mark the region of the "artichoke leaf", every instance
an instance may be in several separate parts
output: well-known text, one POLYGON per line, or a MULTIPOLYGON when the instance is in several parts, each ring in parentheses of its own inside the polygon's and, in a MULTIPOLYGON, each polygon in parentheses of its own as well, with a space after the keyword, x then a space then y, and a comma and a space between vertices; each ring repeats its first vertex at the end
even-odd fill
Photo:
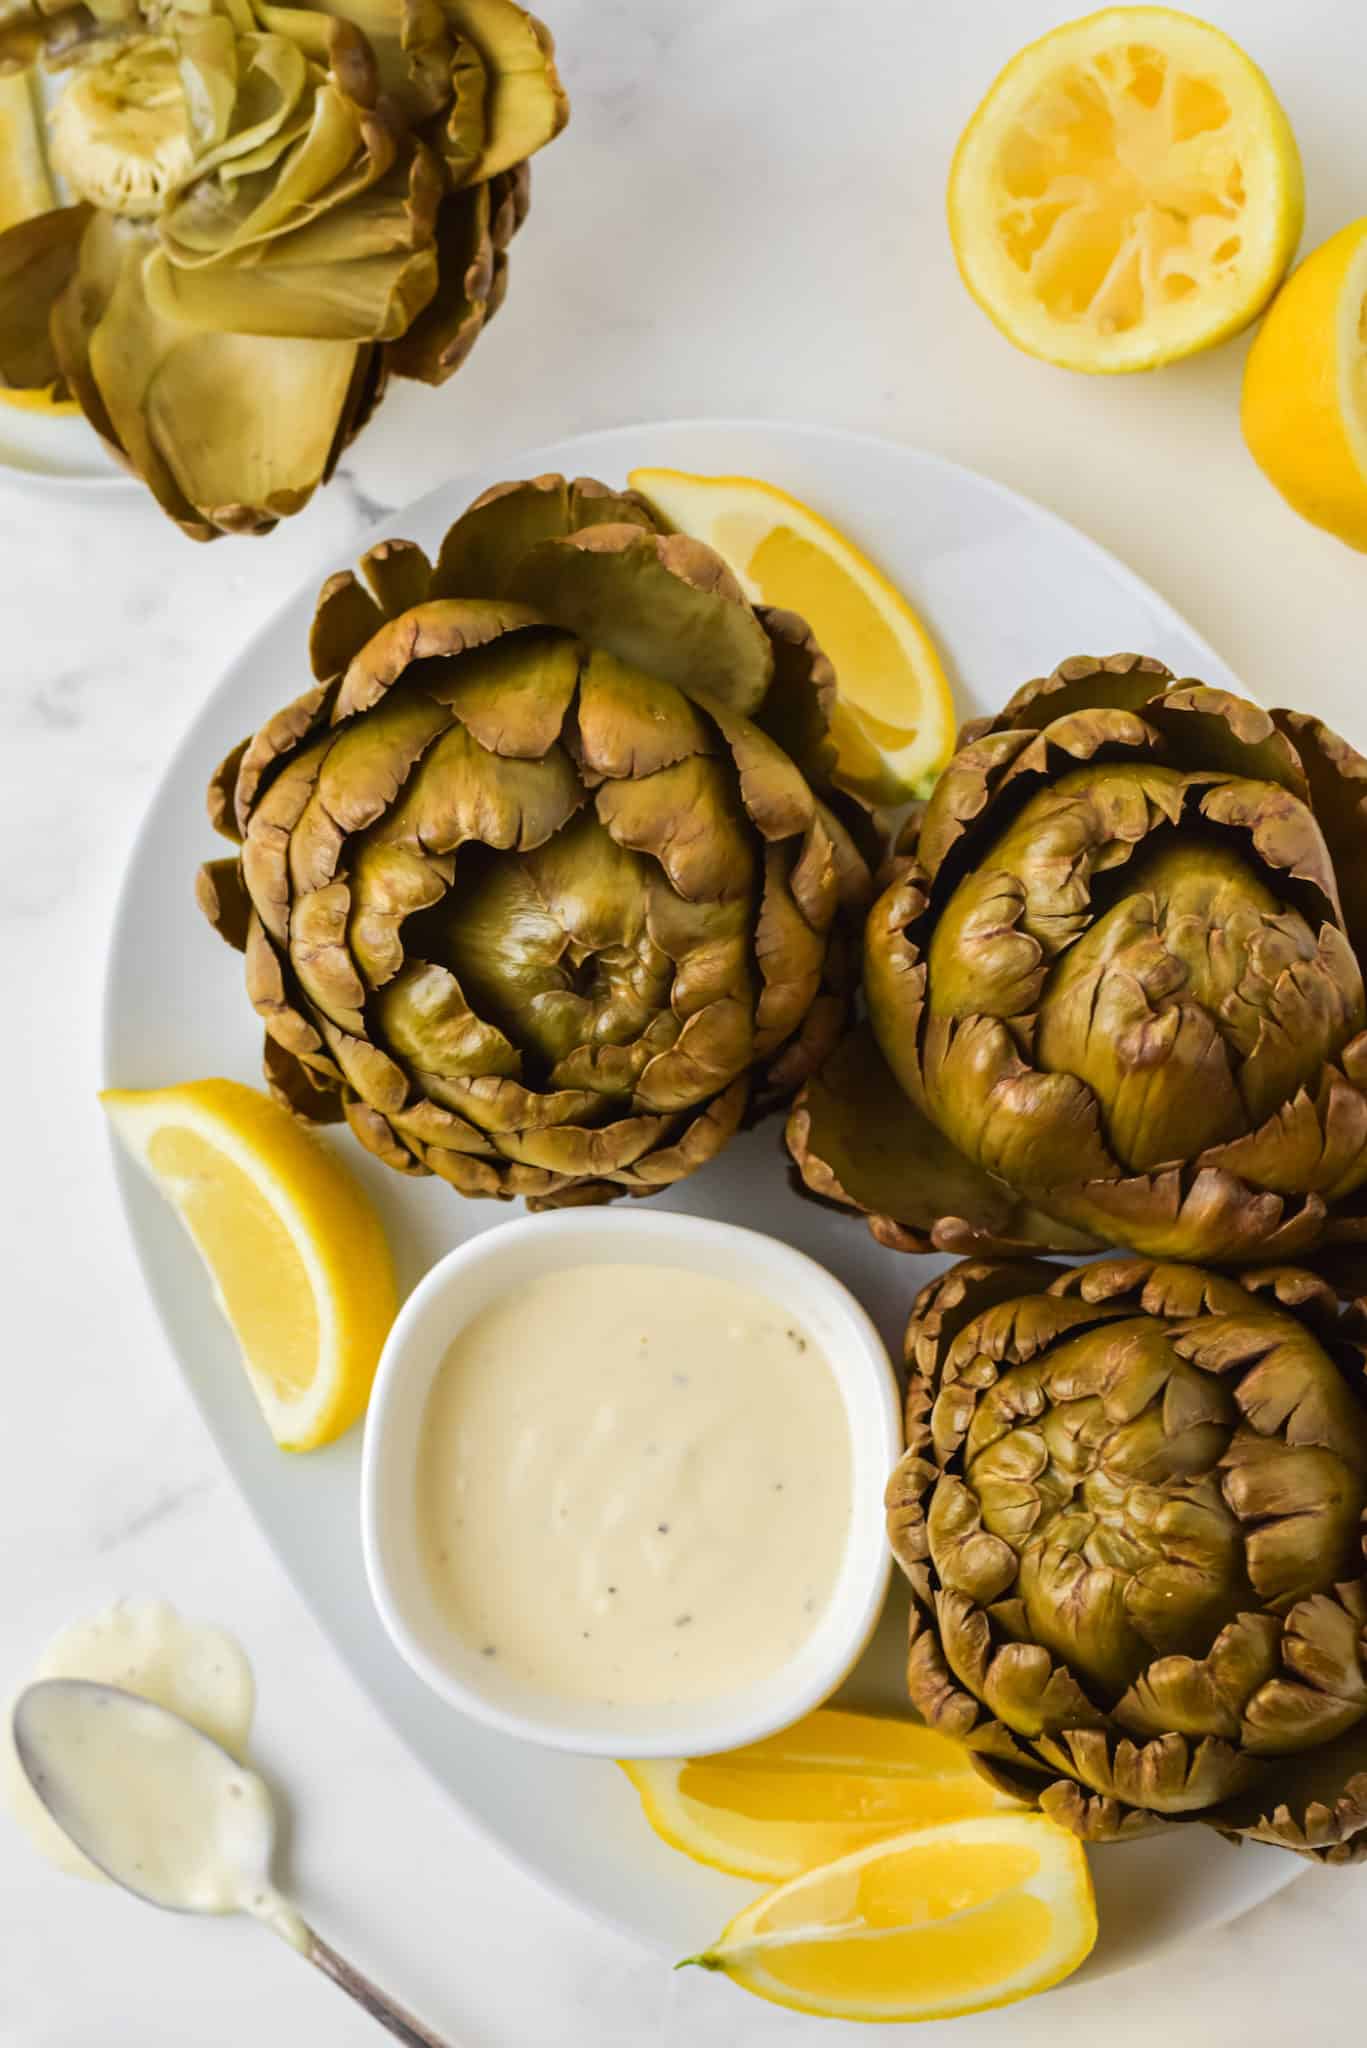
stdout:
POLYGON ((750 714, 762 704, 772 681, 774 657, 769 639, 731 572, 711 550, 682 536, 659 536, 634 525, 599 525, 528 547, 514 573, 510 592, 591 644, 691 695, 697 691, 739 713, 750 714))
POLYGON ((414 959, 375 997, 376 1015, 386 1038, 403 1060, 432 1076, 448 1079, 493 1075, 517 1078, 522 1065, 516 1048, 497 1027, 476 1014, 455 975, 438 964, 414 959))
POLYGON ((309 648, 311 669, 321 683, 338 679, 386 620, 386 616, 357 576, 348 570, 330 576, 321 589, 310 630, 309 648))
POLYGON ((266 30, 294 41, 317 62, 325 62, 332 24, 339 20, 360 31, 375 56, 379 89, 397 105, 410 125, 422 122, 442 107, 448 96, 453 55, 452 43, 440 0, 341 0, 334 6, 315 0, 305 7, 255 2, 257 15, 266 30))
POLYGON ((1018 688, 997 716, 971 722, 964 727, 961 739, 966 744, 985 733, 1018 730, 1041 731, 1060 718, 1098 706, 1139 712, 1155 698, 1161 698, 1172 679, 1172 672, 1159 660, 1130 653, 1119 653, 1108 657, 1076 656, 1063 661, 1049 676, 1035 678, 1018 688))
POLYGON ((659 1145, 634 1163, 629 1175, 620 1176, 634 1193, 647 1194, 686 1178, 717 1155, 738 1131, 747 1104, 748 1082, 742 1077, 700 1109, 687 1123, 681 1136, 671 1143, 659 1145))
POLYGON ((262 1071, 271 1095, 295 1115, 310 1123, 335 1124, 345 1120, 340 1090, 340 1075, 322 1055, 307 1063, 288 1051, 267 1033, 263 1045, 262 1071))
POLYGON ((1279 730, 1292 745, 1309 784, 1310 804, 1331 854, 1343 909, 1344 924, 1357 959, 1367 959, 1367 864, 1359 857, 1363 828, 1367 813, 1367 761, 1355 748, 1312 715, 1282 710, 1272 712, 1279 730))
POLYGON ((1198 771, 1217 771, 1237 779, 1276 783, 1302 801, 1309 800, 1309 786, 1298 752, 1276 726, 1276 714, 1232 693, 1197 683, 1178 683, 1144 707, 1144 720, 1165 738, 1169 757, 1176 765, 1198 771))
POLYGON ((430 594, 432 567, 424 551, 417 543, 392 538, 377 544, 360 557, 360 568, 384 619, 391 619, 425 601, 430 594))
POLYGON ((452 875, 442 871, 442 864, 407 847, 395 845, 375 835, 365 835, 355 850, 351 862, 352 909, 346 942, 370 989, 379 988, 396 975, 404 961, 402 929, 408 918, 441 902, 452 875))
POLYGON ((57 200, 47 160, 44 123, 36 69, 29 67, 0 71, 0 235, 14 226, 57 209, 57 200))
POLYGON ((313 116, 312 99, 323 73, 294 43, 281 36, 244 33, 221 15, 187 11, 172 23, 183 99, 196 145, 189 181, 173 194, 163 222, 179 215, 188 226, 216 204, 230 225, 269 188, 271 172, 309 131, 313 116))
POLYGON ((541 760, 560 738, 580 675, 581 650, 563 634, 549 629, 534 628, 509 634, 460 655, 448 663, 433 662, 423 674, 423 688, 436 702, 447 705, 482 749, 512 759, 541 760))
POLYGON ((1330 1864, 1357 1862, 1367 1855, 1367 1721, 1358 1720, 1338 1737, 1319 1746, 1280 1756, 1253 1779, 1252 1785, 1225 1799, 1211 1819, 1233 1834, 1286 1847, 1330 1864))
POLYGON ((486 76, 485 133, 483 148, 471 175, 485 181, 525 160, 560 134, 568 119, 568 103, 554 63, 554 42, 543 25, 513 0, 441 0, 449 24, 478 51, 486 76))
POLYGON ((768 1058, 798 1027, 809 1013, 825 974, 827 955, 825 932, 815 931, 802 914, 791 890, 789 873, 790 859, 786 849, 771 844, 766 848, 764 888, 754 938, 754 954, 762 982, 755 1013, 757 1055, 768 1058))
POLYGON ((867 1024, 851 1033, 801 1094, 789 1118, 788 1142, 804 1182, 817 1196, 865 1211, 875 1235, 902 1250, 973 1252, 1069 1251, 1095 1249, 1095 1242, 1035 1210, 955 1148, 899 1089, 867 1024))
POLYGON ((414 663, 457 656, 497 640, 501 635, 544 624, 528 607, 479 600, 429 599, 378 629, 352 659, 342 679, 333 715, 337 723, 371 709, 414 663))
POLYGON ((203 863, 196 876, 196 900, 206 918, 223 939, 238 952, 245 952, 252 905, 243 879, 240 859, 233 857, 203 863))
MULTIPOLYGON (((393 339, 390 363, 395 374, 436 386, 454 374, 469 354, 488 317, 495 276, 496 251, 491 229, 491 192, 485 183, 446 195, 439 206, 434 230, 438 277, 436 289, 403 334, 393 339)), ((462 588, 481 589, 478 579, 433 585, 440 594, 460 594, 462 588)))
POLYGON ((619 845, 644 853, 659 863, 675 893, 695 904, 752 897, 759 863, 736 798, 719 763, 705 755, 690 755, 680 762, 635 779, 603 782, 593 796, 598 816, 619 845))
MULTIPOLYGON (((387 175, 397 157, 399 134, 395 118, 361 108, 330 78, 318 83, 312 99, 307 130, 268 168, 229 180, 209 175, 203 166, 160 216, 159 227, 163 248, 174 263, 187 268, 251 249, 277 236, 294 233, 358 198, 387 175)), ((281 43, 301 67, 301 82, 306 82, 304 61, 290 45, 281 43)))
POLYGON ((717 732, 691 700, 671 684, 659 680, 597 648, 591 648, 580 679, 578 707, 579 740, 584 764, 598 775, 614 780, 631 780, 651 775, 694 755, 718 753, 717 732))
POLYGON ((791 611, 757 605, 756 610, 773 645, 775 665, 773 683, 755 717, 758 724, 799 767, 816 792, 830 789, 837 751, 830 733, 830 719, 837 699, 836 672, 804 618, 791 611))
POLYGON ((476 499, 448 530, 442 542, 433 579, 434 598, 506 598, 512 594, 512 581, 522 557, 540 541, 564 538, 578 529, 599 524, 636 525, 648 532, 656 531, 656 521, 643 499, 633 492, 614 492, 585 478, 570 482, 558 474, 493 486, 476 499))
POLYGON ((85 204, 50 211, 6 228, 0 235, 0 387, 27 390, 49 389, 61 381, 62 370, 50 333, 51 312, 77 270, 82 239, 93 213, 85 204))
POLYGON ((344 1112, 349 1128, 361 1144, 388 1167, 412 1177, 426 1176, 432 1170, 398 1135, 386 1117, 363 1100, 348 1096, 344 1102, 344 1112))
POLYGON ((216 150, 228 135, 238 94, 237 38, 231 18, 220 12, 196 14, 185 8, 176 17, 174 39, 179 77, 197 165, 201 170, 209 153, 216 150))
POLYGON ((441 189, 434 159, 423 150, 356 198, 292 233, 268 240, 249 264, 225 258, 188 267, 175 262, 164 247, 151 254, 143 276, 149 302, 158 315, 187 325, 253 334, 336 340, 393 340, 403 335, 438 287, 438 260, 432 232, 441 189))

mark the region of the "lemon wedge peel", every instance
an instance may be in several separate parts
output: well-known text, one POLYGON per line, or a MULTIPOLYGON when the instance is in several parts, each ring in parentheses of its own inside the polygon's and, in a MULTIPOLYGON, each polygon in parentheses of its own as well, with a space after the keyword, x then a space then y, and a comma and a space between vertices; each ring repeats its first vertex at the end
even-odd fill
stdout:
POLYGON ((914 1721, 822 1708, 790 1729, 739 1750, 695 1760, 624 1761, 621 1767, 638 1793, 648 1825, 668 1846, 713 1869, 763 1882, 777 1883, 890 1836, 998 1811, 1020 1810, 1020 1804, 976 1772, 963 1748, 914 1721))
POLYGON ((832 722, 840 784, 873 805, 894 805, 927 793, 953 750, 957 725, 951 689, 931 634, 902 593, 840 530, 798 498, 766 481, 742 475, 702 475, 666 468, 632 470, 627 480, 670 525, 712 546, 730 565, 751 602, 797 611, 807 622, 836 669, 837 701, 832 722))
POLYGON ((1053 1987, 1075 1971, 1091 1951, 1097 1935, 1095 1899, 1082 1842, 1038 1813, 1026 1812, 991 1816, 891 1838, 796 1878, 736 1914, 713 1947, 680 1963, 723 1973, 741 1988, 771 2003, 816 2016, 871 2023, 946 2019, 1010 2004, 1053 1987), (899 1862, 906 1862, 907 1899, 925 1906, 937 1884, 944 1910, 900 1924, 889 1916, 893 1895, 878 1892, 879 1864, 895 1884, 899 1862), (801 1918, 806 1907, 819 1907, 822 1892, 843 1911, 841 1919, 801 1918), (968 1981, 954 1987, 955 1964, 968 1981), (900 1940, 907 1950, 900 1958, 890 1945, 900 1940), (873 1924, 857 1909, 872 1907, 873 1924))
POLYGON ((55 416, 72 416, 80 411, 74 399, 54 397, 49 391, 0 387, 0 402, 22 411, 55 416))
POLYGON ((1018 348, 1057 365, 1096 375, 1151 369, 1212 347, 1247 327, 1268 303, 1292 260, 1303 224, 1303 175, 1293 130, 1264 73, 1228 35, 1191 15, 1164 7, 1115 7, 1062 25, 1021 50, 1000 73, 967 125, 953 159, 948 190, 949 231, 963 283, 990 319, 1018 348), (1103 152, 1108 122, 1117 146, 1109 157, 1103 152), (1040 294, 1045 291, 1061 302, 1053 311, 1040 294))
POLYGON ((1359 550, 1367 550, 1367 220, 1351 223, 1312 252, 1296 269, 1276 297, 1252 345, 1245 370, 1241 415, 1246 445, 1272 484, 1301 516, 1359 550))
POLYGON ((336 1439, 364 1413, 378 1358, 398 1301, 392 1260, 378 1216, 357 1179, 285 1109, 257 1090, 221 1078, 148 1091, 108 1090, 100 1097, 116 1133, 181 1216, 208 1271, 216 1301, 238 1337, 245 1372, 278 1446, 289 1451, 311 1450, 336 1439))

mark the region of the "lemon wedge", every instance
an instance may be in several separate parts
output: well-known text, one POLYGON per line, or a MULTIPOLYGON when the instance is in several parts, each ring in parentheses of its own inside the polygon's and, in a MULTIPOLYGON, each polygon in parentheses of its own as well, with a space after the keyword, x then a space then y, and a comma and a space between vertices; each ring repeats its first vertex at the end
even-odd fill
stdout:
POLYGON ((973 1770, 964 1748, 913 1721, 824 1708, 778 1734, 729 1753, 693 1760, 669 1759, 623 1763, 622 1767, 640 1795, 646 1819, 662 1840, 696 1860, 737 1875, 775 1883, 891 1835, 1017 1806, 973 1770))
POLYGON ((838 696, 831 723, 841 783, 873 804, 898 804, 927 790, 953 750, 956 725, 950 688, 930 634, 905 598, 846 537, 806 505, 771 484, 749 477, 695 475, 664 468, 638 468, 628 478, 670 524, 711 545, 732 567, 751 601, 793 610, 806 619, 836 669, 838 696))
POLYGON ((814 2015, 866 2022, 944 2019, 1009 2003, 1046 1989, 1074 1971, 1093 1947, 1097 1929, 1094 1895, 1082 1843, 1040 1814, 1024 1813, 990 1815, 886 1840, 795 1878, 737 1914, 714 1946, 691 1961, 724 1973, 740 1987, 766 2000, 814 2015))
POLYGON ((338 1437, 363 1413, 384 1339, 395 1314, 396 1288, 391 1256, 377 1214, 353 1175, 282 1107, 255 1089, 224 1079, 211 1079, 149 1091, 108 1090, 100 1098, 122 1143, 153 1178, 181 1217, 207 1266, 217 1299, 239 1342, 246 1374, 277 1444, 290 1451, 311 1450, 338 1437))
POLYGON ((1253 344, 1246 367, 1242 406, 1243 431, 1250 451, 1272 483, 1301 515, 1359 550, 1367 550, 1367 218, 1341 230, 1303 261, 1277 296, 1253 344))
POLYGON ((74 400, 67 398, 56 398, 46 390, 11 389, 0 387, 0 402, 19 410, 56 415, 69 415, 78 412, 79 408, 74 400))
POLYGON ((1266 78, 1235 42, 1211 25, 1167 7, 1114 7, 1061 26, 1021 51, 999 75, 966 128, 953 161, 948 194, 949 231, 964 284, 1016 346, 1062 366, 1090 373, 1149 369, 1206 348, 1249 325, 1270 299, 1294 254, 1303 216, 1302 174, 1294 134, 1266 78))

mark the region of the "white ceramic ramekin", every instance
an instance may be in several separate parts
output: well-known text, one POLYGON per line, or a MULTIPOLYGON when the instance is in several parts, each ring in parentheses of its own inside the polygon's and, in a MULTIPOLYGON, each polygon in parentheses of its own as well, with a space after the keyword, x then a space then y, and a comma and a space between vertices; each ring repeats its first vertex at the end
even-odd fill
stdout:
POLYGON ((899 1393, 886 1349, 868 1315, 845 1287, 809 1257, 765 1235, 721 1222, 657 1211, 599 1209, 520 1219, 478 1234, 438 1261, 400 1310, 381 1357, 366 1422, 362 1478, 362 1539, 370 1588, 383 1623, 407 1663, 451 1705, 510 1734, 559 1749, 620 1757, 699 1755, 749 1743, 795 1721, 831 1695, 857 1661, 875 1628, 888 1588, 890 1561, 884 1533, 883 1491, 902 1443, 899 1393), (447 1349, 465 1323, 495 1298, 552 1269, 623 1263, 675 1266, 718 1275, 771 1297, 801 1321, 824 1350, 844 1397, 853 1459, 853 1517, 843 1565, 830 1603, 805 1644, 778 1672, 759 1682, 691 1702, 651 1707, 597 1707, 520 1686, 471 1645, 454 1640, 428 1589, 419 1552, 414 1497, 419 1438, 429 1390, 447 1349))

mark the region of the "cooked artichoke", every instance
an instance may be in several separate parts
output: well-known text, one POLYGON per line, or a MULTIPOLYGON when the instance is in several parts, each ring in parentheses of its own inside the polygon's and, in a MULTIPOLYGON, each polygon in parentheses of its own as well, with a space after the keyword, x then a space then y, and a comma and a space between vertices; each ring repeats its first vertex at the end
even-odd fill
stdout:
POLYGON ((960 1263, 921 1292, 909 1326, 908 1448, 887 1489, 889 1539, 913 1590, 908 1682, 912 1701, 934 1728, 967 1744, 983 1774, 1091 1841, 1122 1839, 1193 1819, 1335 1863, 1367 1858, 1367 1615, 1363 1523, 1367 1494, 1367 1313, 1309 1272, 1286 1266, 1231 1275, 1125 1257, 1065 1270, 1042 1261, 960 1263))
POLYGON ((1017 693, 998 717, 970 724, 922 816, 912 823, 864 934, 868 1022, 807 1091, 790 1121, 789 1145, 812 1191, 865 1209, 881 1240, 903 1249, 1001 1252, 1125 1245, 1153 1255, 1225 1263, 1299 1254, 1323 1242, 1367 1237, 1367 1018, 1361 965, 1367 945, 1367 762, 1316 720, 1174 678, 1159 662, 1127 656, 1076 659, 1017 693))
POLYGON ((587 481, 546 477, 489 491, 447 533, 434 568, 418 546, 391 540, 323 587, 311 638, 316 685, 228 758, 210 790, 211 814, 242 851, 201 871, 200 902, 246 959, 248 992, 267 1029, 267 1079, 304 1116, 347 1121, 364 1146, 405 1174, 436 1173, 463 1193, 563 1205, 652 1192, 687 1175, 719 1150, 744 1120, 790 1094, 838 1038, 846 1005, 842 914, 862 914, 871 891, 867 867, 849 831, 813 791, 830 765, 831 667, 794 614, 752 609, 719 556, 683 535, 663 535, 643 499, 587 481))
POLYGON ((73 75, 55 105, 49 122, 52 164, 78 199, 130 218, 156 217, 169 194, 193 172, 194 152, 189 109, 179 73, 177 48, 171 40, 147 35, 114 50, 102 61, 84 66, 73 75))
POLYGON ((302 507, 374 410, 391 373, 438 384, 456 370, 504 297, 508 243, 527 213, 528 157, 557 133, 568 115, 547 32, 513 0, 341 0, 319 9, 254 0, 99 0, 99 5, 9 9, 0 26, 0 54, 45 41, 51 62, 71 65, 50 117, 51 160, 76 206, 41 212, 0 234, 0 387, 69 391, 116 455, 146 481, 165 510, 194 538, 264 531, 302 507))

